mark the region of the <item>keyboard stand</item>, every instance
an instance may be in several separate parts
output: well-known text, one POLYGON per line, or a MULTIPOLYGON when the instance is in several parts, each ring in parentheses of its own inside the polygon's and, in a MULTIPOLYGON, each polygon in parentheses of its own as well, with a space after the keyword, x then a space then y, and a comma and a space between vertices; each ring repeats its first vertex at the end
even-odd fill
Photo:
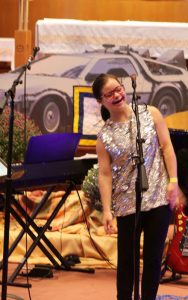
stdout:
MULTIPOLYGON (((14 281, 24 265, 37 245, 41 250, 48 258, 52 264, 55 269, 61 269, 67 271, 74 271, 79 272, 94 273, 94 269, 86 268, 72 268, 68 262, 64 259, 54 246, 45 235, 46 230, 49 228, 51 223, 56 216, 62 206, 73 189, 75 185, 73 182, 70 182, 64 194, 52 213, 48 219, 43 227, 38 227, 34 221, 37 215, 41 210, 44 205, 47 201, 51 193, 55 189, 56 185, 49 187, 46 192, 42 199, 30 217, 28 214, 13 196, 11 200, 11 205, 10 212, 21 226, 23 228, 14 242, 9 249, 8 256, 10 256, 14 250, 25 233, 29 235, 33 241, 22 260, 7 281, 7 285, 13 285, 17 286, 28 287, 28 284, 20 284, 14 283, 14 281), (53 257, 46 247, 47 246, 54 255, 53 257), (27 220, 27 224, 23 221, 22 217, 27 220), (30 230, 30 226, 33 228, 34 232, 30 230), (42 239, 44 243, 40 243, 42 239), (19 211, 20 215, 16 212, 19 211)), ((3 262, 0 263, 0 268, 2 268, 3 262)))

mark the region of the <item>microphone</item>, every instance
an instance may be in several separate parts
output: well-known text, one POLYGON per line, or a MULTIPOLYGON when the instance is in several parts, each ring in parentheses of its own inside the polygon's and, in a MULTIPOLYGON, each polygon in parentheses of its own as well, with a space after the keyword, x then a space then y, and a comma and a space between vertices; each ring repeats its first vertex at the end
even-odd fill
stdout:
POLYGON ((33 49, 33 53, 32 58, 34 59, 37 53, 40 49, 40 47, 34 47, 33 49))
POLYGON ((136 89, 136 76, 137 78, 136 74, 132 74, 130 77, 132 81, 132 85, 133 89, 136 89))
POLYGON ((33 53, 32 54, 29 58, 28 61, 28 65, 32 64, 31 63, 35 58, 37 53, 40 49, 40 47, 34 47, 33 49, 33 53))

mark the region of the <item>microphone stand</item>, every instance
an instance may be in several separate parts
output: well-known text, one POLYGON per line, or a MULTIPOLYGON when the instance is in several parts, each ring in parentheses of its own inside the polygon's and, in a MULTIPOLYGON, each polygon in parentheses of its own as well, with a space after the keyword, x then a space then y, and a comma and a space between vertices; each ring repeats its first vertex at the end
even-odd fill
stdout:
POLYGON ((137 155, 133 158, 135 162, 135 165, 137 165, 137 176, 135 184, 136 198, 136 207, 135 222, 134 245, 134 300, 138 300, 140 299, 139 294, 139 282, 140 260, 140 216, 142 197, 142 192, 147 190, 148 188, 148 182, 145 168, 144 164, 143 149, 142 145, 145 141, 141 138, 140 127, 139 115, 138 106, 138 99, 140 98, 136 93, 136 80, 135 76, 132 76, 133 97, 132 98, 132 108, 134 112, 136 118, 137 132, 136 143, 137 155))
POLYGON ((14 100, 16 92, 16 87, 18 84, 22 84, 22 80, 20 80, 22 76, 27 69, 30 69, 32 60, 34 59, 36 55, 39 50, 39 47, 35 47, 34 49, 33 47, 33 55, 29 57, 29 58, 26 64, 21 67, 21 70, 19 75, 15 81, 14 79, 14 81, 11 88, 5 93, 5 96, 4 107, 1 107, 1 112, 2 112, 10 97, 10 111, 9 124, 8 143, 7 166, 7 176, 5 181, 6 185, 6 190, 5 213, 4 236, 3 257, 2 280, 2 287, 1 300, 6 300, 7 298, 7 286, 8 260, 9 240, 10 218, 11 199, 12 193, 12 179, 11 174, 12 156, 13 138, 14 116, 14 100))

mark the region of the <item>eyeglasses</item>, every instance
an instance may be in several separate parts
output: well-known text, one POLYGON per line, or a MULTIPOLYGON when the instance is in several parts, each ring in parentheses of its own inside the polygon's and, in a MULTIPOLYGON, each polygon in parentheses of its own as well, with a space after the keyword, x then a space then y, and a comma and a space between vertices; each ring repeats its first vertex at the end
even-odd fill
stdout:
POLYGON ((101 99, 106 98, 104 99, 111 100, 112 99, 115 93, 120 93, 124 91, 124 86, 122 85, 120 85, 118 86, 111 91, 107 93, 102 95, 101 98, 101 99))

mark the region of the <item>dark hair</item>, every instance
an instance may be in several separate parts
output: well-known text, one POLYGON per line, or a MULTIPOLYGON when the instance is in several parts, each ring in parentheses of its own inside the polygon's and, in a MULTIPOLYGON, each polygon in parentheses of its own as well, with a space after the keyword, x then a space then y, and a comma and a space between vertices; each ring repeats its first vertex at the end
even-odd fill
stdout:
POLYGON ((104 73, 101 74, 97 77, 96 78, 93 83, 92 88, 93 93, 94 97, 98 100, 100 100, 101 96, 101 91, 103 87, 107 82, 110 78, 112 78, 116 80, 120 83, 118 79, 115 75, 109 74, 102 74, 104 73))
POLYGON ((101 112, 100 110, 102 118, 104 121, 105 121, 110 118, 110 112, 109 111, 105 106, 101 105, 101 112))
MULTIPOLYGON (((101 97, 101 91, 103 87, 107 82, 110 78, 112 78, 116 80, 120 83, 118 79, 115 75, 109 74, 104 74, 102 73, 95 79, 92 86, 93 96, 99 101, 101 97)), ((110 113, 105 106, 102 105, 101 108, 101 115, 103 120, 105 121, 110 118, 110 113)))

